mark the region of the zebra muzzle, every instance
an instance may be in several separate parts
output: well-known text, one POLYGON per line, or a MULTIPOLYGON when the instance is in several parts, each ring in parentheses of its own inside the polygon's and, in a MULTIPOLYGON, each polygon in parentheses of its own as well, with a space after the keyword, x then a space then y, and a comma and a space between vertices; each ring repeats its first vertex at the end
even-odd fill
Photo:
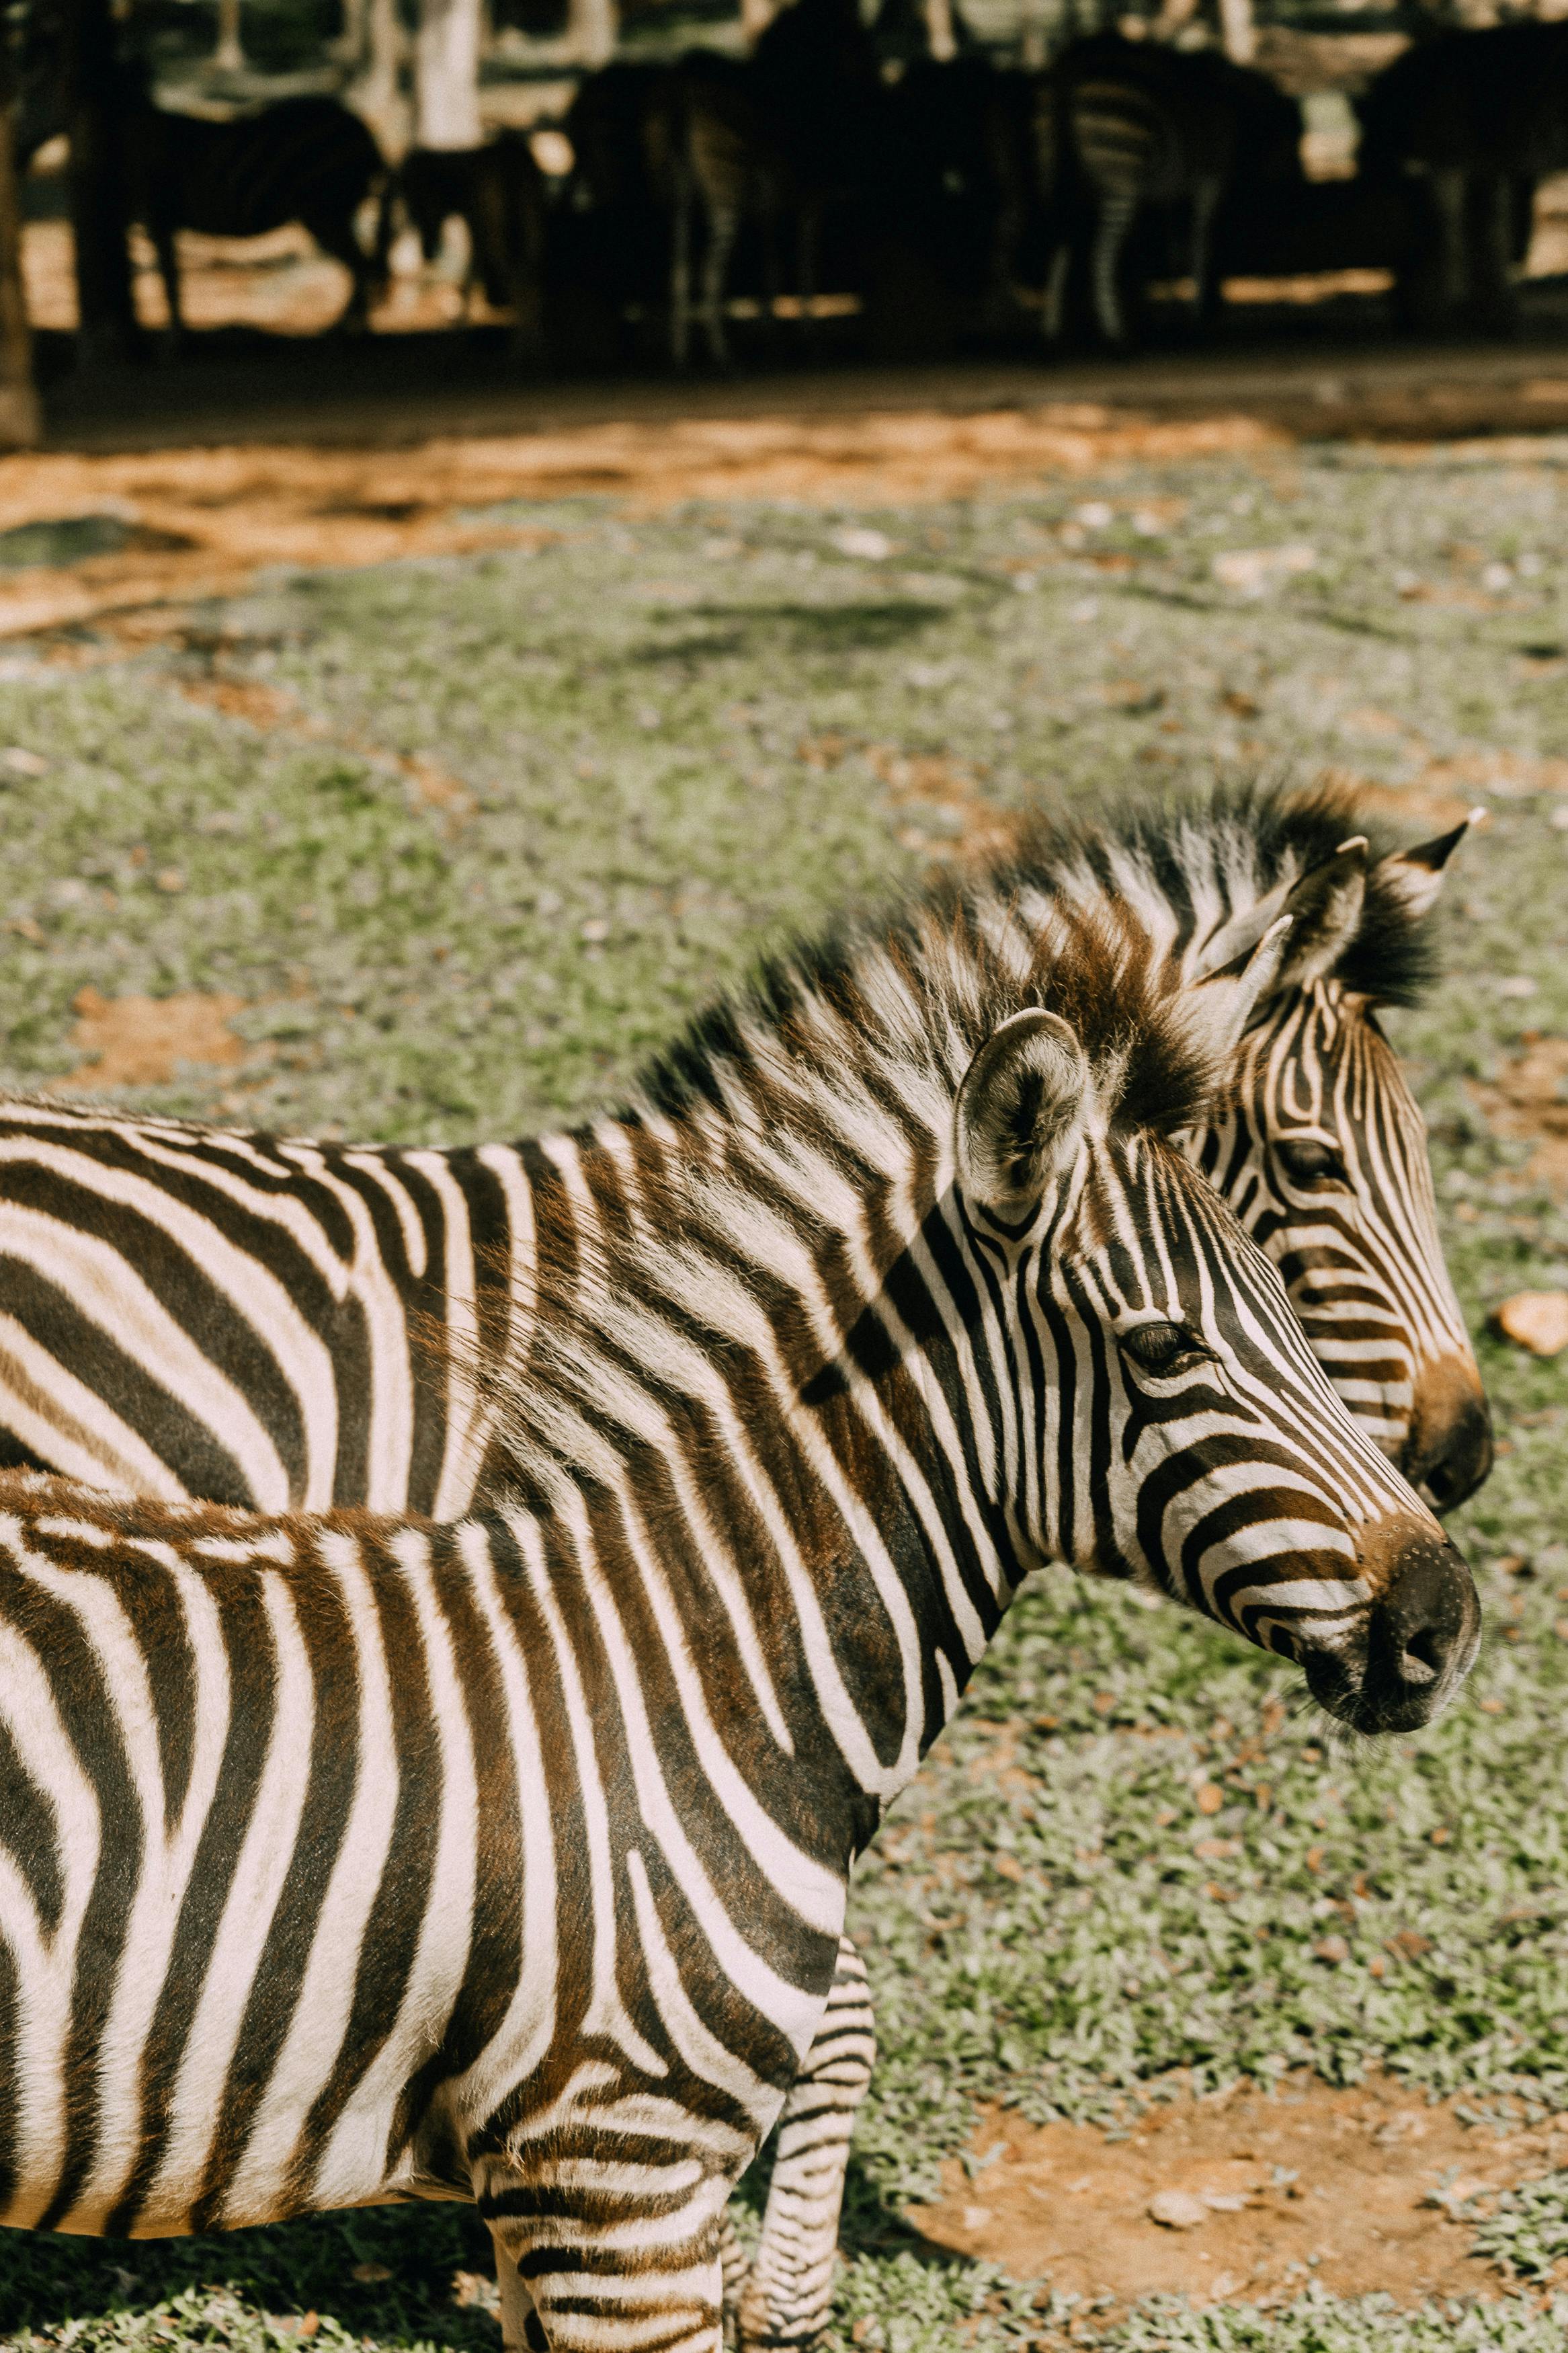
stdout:
POLYGON ((1473 1579, 1462 1556, 1432 1524, 1404 1522, 1378 1532, 1365 1547, 1376 1577, 1375 1596, 1368 1606, 1363 1639, 1352 1651, 1311 1651, 1302 1660, 1310 1689, 1318 1702, 1352 1728, 1369 1734, 1409 1732, 1428 1724, 1441 1712, 1471 1669, 1480 1643, 1480 1608, 1473 1579))

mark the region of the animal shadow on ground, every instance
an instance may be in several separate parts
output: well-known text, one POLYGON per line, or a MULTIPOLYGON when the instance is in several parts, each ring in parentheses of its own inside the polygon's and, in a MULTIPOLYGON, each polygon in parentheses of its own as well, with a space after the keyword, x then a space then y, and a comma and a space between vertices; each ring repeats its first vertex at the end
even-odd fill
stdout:
POLYGON ((463 2302, 467 2274, 478 2284, 494 2279, 489 2235, 475 2210, 465 2205, 408 2205, 342 2211, 259 2229, 168 2240, 91 2240, 50 2233, 0 2233, 0 2342, 11 2342, 20 2331, 138 2313, 187 2298, 181 2314, 194 2323, 213 2294, 236 2295, 251 2307, 274 2316, 316 2314, 385 2348, 434 2342, 457 2353, 497 2353, 497 2323, 480 2305, 463 2302))
POLYGON ((666 643, 642 645, 626 658, 634 664, 653 664, 733 655, 756 657, 769 638, 787 651, 830 655, 888 649, 948 617, 945 605, 905 598, 816 606, 796 604, 740 605, 708 604, 682 609, 680 618, 727 625, 666 643))

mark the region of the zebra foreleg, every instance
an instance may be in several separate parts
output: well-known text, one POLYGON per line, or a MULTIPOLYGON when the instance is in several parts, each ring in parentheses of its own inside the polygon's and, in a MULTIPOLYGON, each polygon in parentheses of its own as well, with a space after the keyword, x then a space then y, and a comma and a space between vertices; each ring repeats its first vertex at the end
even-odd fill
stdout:
POLYGON ((840 1938, 836 1973, 821 2021, 781 2115, 777 2151, 760 2243, 740 2303, 742 2348, 805 2345, 818 2334, 829 2314, 849 2146, 856 2116, 870 2082, 875 2057, 874 2015, 864 1965, 848 1937, 840 1938))
POLYGON ((1108 189, 1100 192, 1091 255, 1092 299, 1097 327, 1106 343, 1115 349, 1126 349, 1131 338, 1121 284, 1122 258, 1138 207, 1138 195, 1131 190, 1108 189))
POLYGON ((738 204, 712 204, 709 215, 709 234, 703 266, 703 281, 700 311, 710 354, 714 366, 727 370, 731 363, 724 320, 724 295, 730 263, 741 227, 741 210, 738 204))
POLYGON ((181 281, 175 227, 173 222, 155 219, 147 224, 154 248, 159 273, 164 290, 167 311, 166 342, 171 350, 176 350, 184 343, 184 332, 181 298, 181 281))

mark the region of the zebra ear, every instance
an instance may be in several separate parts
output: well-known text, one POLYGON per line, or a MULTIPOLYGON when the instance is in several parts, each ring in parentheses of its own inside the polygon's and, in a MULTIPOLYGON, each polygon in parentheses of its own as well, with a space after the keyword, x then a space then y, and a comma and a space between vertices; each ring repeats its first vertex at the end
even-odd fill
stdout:
POLYGON ((1366 892, 1366 837, 1356 835, 1344 842, 1327 859, 1300 877, 1287 894, 1283 910, 1293 919, 1289 948, 1276 984, 1280 988, 1302 988, 1331 973, 1354 939, 1361 923, 1366 892))
POLYGON ((1005 1221, 1016 1222, 1033 1209, 1050 1177, 1066 1165, 1080 1128, 1089 1082, 1088 1064, 1075 1030, 1058 1016, 1037 1008, 1016 1014, 998 1027, 977 1051, 960 1087, 955 1110, 957 1176, 965 1195, 1005 1221))
POLYGON ((1256 944, 1237 955, 1230 963, 1191 986, 1184 994, 1184 1017, 1187 1035, 1193 1044, 1222 1064, 1230 1060, 1258 1005, 1277 987, 1296 919, 1288 913, 1276 917, 1256 944))
POLYGON ((1477 807, 1455 828, 1431 841, 1385 856, 1373 871, 1381 889, 1394 893, 1408 919, 1417 922, 1430 912, 1440 892, 1447 861, 1471 828, 1485 819, 1488 810, 1477 807))

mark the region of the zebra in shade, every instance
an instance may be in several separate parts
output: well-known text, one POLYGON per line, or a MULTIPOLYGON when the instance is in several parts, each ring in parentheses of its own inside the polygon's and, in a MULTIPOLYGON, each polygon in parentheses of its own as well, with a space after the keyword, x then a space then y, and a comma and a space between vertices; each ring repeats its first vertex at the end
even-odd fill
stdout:
POLYGON ((1519 286, 1532 235, 1535 189, 1543 179, 1568 169, 1568 26, 1560 21, 1516 21, 1448 32, 1415 43, 1379 74, 1357 106, 1362 128, 1357 176, 1369 188, 1398 191, 1415 202, 1416 225, 1398 276, 1399 304, 1412 326, 1450 326, 1469 309, 1479 324, 1506 333, 1520 322, 1519 286))
POLYGON ((1152 219, 1168 231, 1168 275, 1191 277, 1193 318, 1202 324, 1211 320, 1218 301, 1218 231, 1224 207, 1238 199, 1255 203, 1265 189, 1291 197, 1305 185, 1300 160, 1300 111, 1262 74, 1237 65, 1216 51, 1181 51, 1162 43, 1102 33, 1070 45, 1042 80, 1042 111, 1052 123, 1037 131, 1037 152, 1059 224, 1047 272, 1044 313, 1045 332, 1054 339, 1065 331, 1069 278, 1081 253, 1095 329, 1106 345, 1125 350, 1134 339, 1135 322, 1128 301, 1128 261, 1139 222, 1152 219))
MULTIPOLYGON (((662 1082, 633 1116, 532 1143, 433 1150, 317 1144, 134 1117, 54 1100, 0 1103, 0 1437, 6 1457, 120 1493, 204 1498, 272 1511, 355 1504, 453 1518, 498 1493, 489 1409, 469 1376, 474 1362, 525 1364, 534 1314, 536 1235, 588 1255, 624 1222, 637 1183, 658 1170, 670 1136, 662 1082)), ((1190 982, 1215 969, 1284 912, 1295 919, 1283 969, 1237 1053, 1233 1089, 1183 1141, 1279 1265, 1331 1381, 1392 1457, 1445 1508, 1479 1485, 1491 1461, 1486 1401, 1438 1243, 1421 1117, 1375 1019, 1378 1005, 1411 1002, 1432 969, 1429 916, 1462 828, 1418 849, 1366 850, 1347 797, 1227 791, 1186 806, 1134 807, 1089 829, 1037 828, 1015 856, 966 887, 963 904, 976 927, 1020 917, 1044 934, 1066 905, 1135 925, 1152 965, 1172 957, 1190 982)), ((681 1148, 702 1125, 682 1103, 681 1148)))
MULTIPOLYGON (((589 2353, 720 2353, 724 2205, 818 2039, 846 2040, 833 2004, 849 1867, 951 1713, 1024 1574, 1047 1560, 1140 1582, 1299 1663, 1320 1703, 1368 1733, 1429 1722, 1469 1667, 1479 1635, 1474 1587, 1441 1529, 1328 1388, 1270 1264, 1169 1138, 1198 1123, 1279 962, 1290 920, 1195 984, 1109 925, 973 919, 961 901, 929 902, 776 966, 752 997, 720 1008, 656 1071, 638 1108, 663 1147, 644 1162, 629 1128, 621 1218, 594 1242, 541 1225, 526 1382, 502 1372, 492 1396, 516 1503, 456 1526, 356 1514, 265 1522, 209 1506, 118 1501, 21 1474, 0 1488, 0 1706, 8 1765, 0 1889, 0 2221, 153 2236, 403 2196, 474 2198, 495 2238, 506 2340, 589 2353)), ((751 2340, 798 2339, 811 2318, 761 2271, 742 2305, 751 2340)))

